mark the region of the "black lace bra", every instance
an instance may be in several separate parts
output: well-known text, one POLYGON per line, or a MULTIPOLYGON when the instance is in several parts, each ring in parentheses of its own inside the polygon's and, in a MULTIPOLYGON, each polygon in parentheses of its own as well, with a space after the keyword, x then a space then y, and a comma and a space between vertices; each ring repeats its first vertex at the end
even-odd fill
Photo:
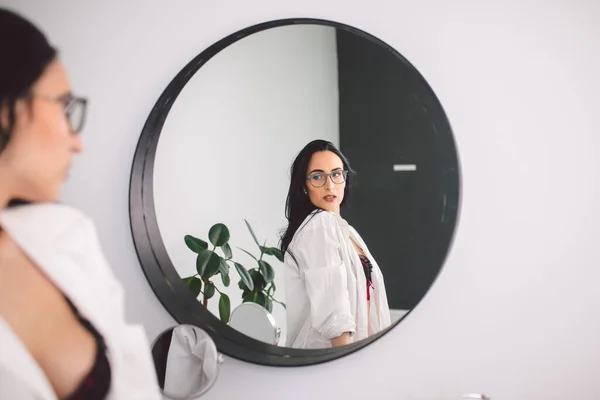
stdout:
POLYGON ((82 316, 72 302, 67 298, 66 300, 77 318, 84 328, 88 330, 93 336, 97 345, 96 358, 93 367, 75 391, 63 400, 104 400, 109 392, 111 380, 111 371, 109 362, 106 355, 106 346, 103 338, 97 330, 92 325, 89 321, 82 316))
POLYGON ((359 257, 361 261, 366 278, 367 283, 366 287, 367 293, 367 300, 370 300, 370 288, 374 288, 372 284, 372 273, 373 267, 371 263, 368 258, 364 255, 359 255, 359 257))

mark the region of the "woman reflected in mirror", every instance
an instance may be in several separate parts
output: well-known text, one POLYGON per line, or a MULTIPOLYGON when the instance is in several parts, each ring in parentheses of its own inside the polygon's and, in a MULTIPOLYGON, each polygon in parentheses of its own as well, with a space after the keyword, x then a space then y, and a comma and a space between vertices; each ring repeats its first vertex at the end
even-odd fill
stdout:
POLYGON ((287 315, 287 346, 298 348, 313 349, 342 346, 364 339, 390 326, 390 312, 382 273, 364 241, 355 229, 342 218, 341 213, 349 199, 354 172, 345 156, 330 141, 316 140, 306 145, 297 156, 291 167, 291 179, 285 207, 288 225, 281 239, 281 250, 284 254, 287 315))

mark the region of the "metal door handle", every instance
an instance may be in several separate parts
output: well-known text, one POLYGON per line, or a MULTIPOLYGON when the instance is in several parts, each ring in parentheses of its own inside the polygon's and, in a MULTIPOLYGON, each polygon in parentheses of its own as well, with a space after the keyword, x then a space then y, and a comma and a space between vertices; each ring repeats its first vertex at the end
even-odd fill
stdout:
POLYGON ((462 399, 483 400, 491 400, 491 398, 483 394, 478 394, 472 393, 474 394, 464 394, 462 397, 462 399))

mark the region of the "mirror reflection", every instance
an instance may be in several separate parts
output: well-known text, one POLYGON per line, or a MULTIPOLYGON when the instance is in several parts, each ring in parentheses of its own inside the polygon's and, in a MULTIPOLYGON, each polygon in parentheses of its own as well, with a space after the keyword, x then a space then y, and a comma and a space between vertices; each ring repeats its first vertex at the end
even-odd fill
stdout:
POLYGON ((231 327, 248 336, 257 340, 274 345, 278 345, 281 334, 281 328, 278 327, 271 313, 267 311, 264 306, 253 302, 246 302, 237 307, 232 313, 229 324, 231 327))
POLYGON ((456 174, 454 148, 439 146, 439 136, 452 134, 434 122, 446 119, 443 111, 424 79, 401 57, 379 42, 348 31, 320 25, 288 25, 264 30, 238 40, 214 56, 191 78, 176 99, 164 123, 156 151, 153 180, 154 202, 158 227, 169 258, 191 294, 224 323, 257 340, 279 346, 313 349, 344 345, 365 339, 397 322, 417 304, 430 287, 443 263, 455 222, 456 204, 448 204, 442 183, 446 176, 456 174), (248 303, 257 307, 239 307, 248 303))
POLYGON ((287 307, 287 345, 296 348, 323 348, 339 346, 367 338, 390 326, 390 312, 382 273, 362 238, 341 216, 341 208, 349 201, 352 180, 355 173, 346 157, 330 142, 316 139, 305 146, 295 159, 290 172, 291 180, 286 202, 286 215, 289 223, 281 239, 281 249, 285 256, 285 280, 287 307))
POLYGON ((219 355, 214 342, 205 331, 197 327, 189 325, 178 325, 163 332, 155 341, 152 347, 152 353, 159 384, 163 392, 163 399, 168 400, 186 400, 197 399, 209 390, 216 381, 218 374, 219 355))

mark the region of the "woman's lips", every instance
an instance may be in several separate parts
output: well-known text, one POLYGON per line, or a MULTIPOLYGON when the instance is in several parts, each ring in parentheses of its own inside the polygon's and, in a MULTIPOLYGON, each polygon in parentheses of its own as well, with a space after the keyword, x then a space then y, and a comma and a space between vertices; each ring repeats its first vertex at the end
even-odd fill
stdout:
POLYGON ((324 199, 324 200, 328 202, 332 202, 335 201, 336 197, 335 195, 328 195, 322 198, 324 199))

